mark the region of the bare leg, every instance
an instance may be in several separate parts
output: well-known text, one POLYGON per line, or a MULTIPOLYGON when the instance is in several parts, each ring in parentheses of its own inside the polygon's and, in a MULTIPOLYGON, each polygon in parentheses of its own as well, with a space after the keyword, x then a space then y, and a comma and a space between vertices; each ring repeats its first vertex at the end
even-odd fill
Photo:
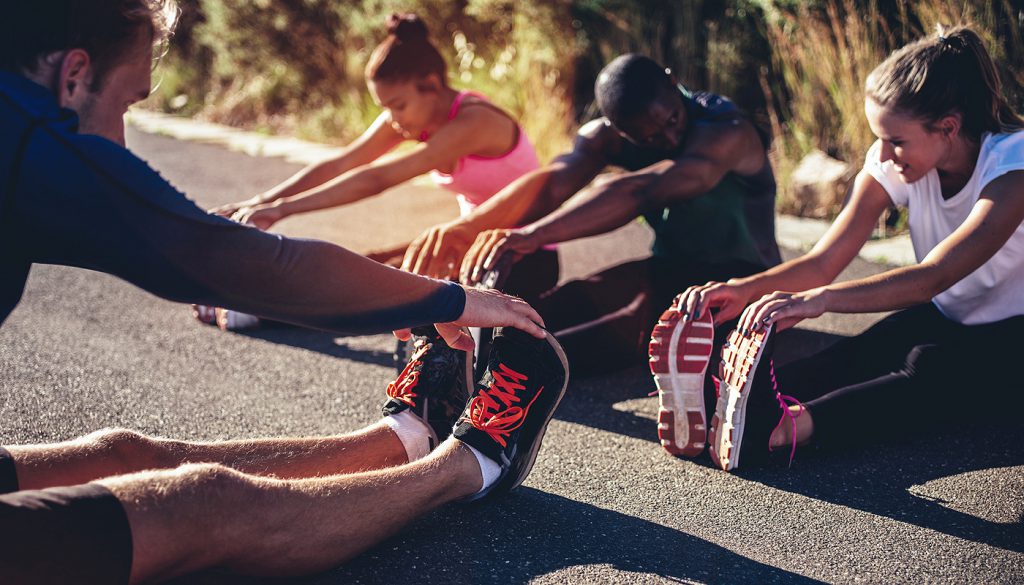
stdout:
POLYGON ((793 426, 784 421, 771 435, 769 441, 770 448, 777 448, 790 446, 794 442, 799 445, 805 444, 810 441, 814 431, 814 423, 810 411, 800 406, 789 406, 788 409, 791 416, 795 417, 795 434, 793 426))
POLYGON ((210 567, 225 567, 241 573, 274 576, 294 575, 324 570, 342 563, 397 531, 407 522, 444 503, 475 493, 482 485, 478 462, 466 446, 451 437, 425 459, 399 467, 350 475, 296 480, 283 480, 249 475, 218 465, 190 465, 174 470, 152 471, 100 480, 124 505, 131 528, 133 547, 132 583, 168 578, 210 567))
POLYGON ((42 489, 47 487, 76 485, 102 478, 154 469, 171 469, 189 463, 215 463, 249 474, 290 478, 314 477, 358 472, 400 465, 407 462, 406 451, 399 439, 387 425, 380 422, 360 430, 343 436, 308 438, 275 438, 213 442, 192 442, 150 437, 132 431, 117 429, 102 430, 72 441, 45 445, 7 447, 15 462, 20 489, 42 489))

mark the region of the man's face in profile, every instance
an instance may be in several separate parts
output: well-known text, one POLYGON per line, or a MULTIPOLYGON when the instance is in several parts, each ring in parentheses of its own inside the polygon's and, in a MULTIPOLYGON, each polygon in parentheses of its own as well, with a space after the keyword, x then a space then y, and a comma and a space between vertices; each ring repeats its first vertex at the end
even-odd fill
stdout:
POLYGON ((101 136, 123 146, 125 141, 124 134, 124 116, 129 106, 149 96, 151 90, 152 48, 148 35, 141 35, 131 52, 124 55, 123 60, 107 72, 97 91, 87 91, 76 104, 68 104, 79 115, 79 133, 101 136))
POLYGON ((669 86, 662 90, 651 102, 644 113, 632 117, 615 124, 616 128, 623 137, 640 147, 647 149, 672 151, 679 147, 684 137, 688 122, 685 107, 680 94, 674 87, 669 86))

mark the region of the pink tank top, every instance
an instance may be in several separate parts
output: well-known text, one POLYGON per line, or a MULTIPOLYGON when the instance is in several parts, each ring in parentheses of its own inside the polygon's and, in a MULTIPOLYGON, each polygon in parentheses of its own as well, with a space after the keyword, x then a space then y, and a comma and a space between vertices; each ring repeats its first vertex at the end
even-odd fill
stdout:
MULTIPOLYGON (((506 154, 496 157, 469 155, 458 160, 451 174, 442 173, 436 170, 431 172, 431 177, 436 185, 455 193, 460 209, 460 213, 464 216, 513 181, 528 172, 539 168, 539 160, 532 144, 521 127, 517 125, 518 137, 516 145, 506 154)), ((485 97, 476 93, 463 90, 459 92, 452 104, 448 117, 449 121, 455 117, 464 98, 468 95, 487 101, 485 97)), ((420 140, 426 140, 429 136, 423 135, 420 140)))

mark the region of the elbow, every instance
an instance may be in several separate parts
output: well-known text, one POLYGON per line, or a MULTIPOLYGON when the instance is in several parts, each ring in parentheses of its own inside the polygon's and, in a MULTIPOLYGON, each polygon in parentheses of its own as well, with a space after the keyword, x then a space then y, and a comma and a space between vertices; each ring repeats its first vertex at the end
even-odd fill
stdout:
POLYGON ((628 202, 630 213, 639 214, 665 207, 667 202, 655 185, 651 185, 649 176, 637 174, 626 174, 611 179, 601 185, 601 189, 613 192, 622 202, 628 202))
POLYGON ((380 193, 396 185, 391 179, 385 169, 378 167, 371 166, 360 172, 358 183, 356 186, 356 190, 369 196, 380 193))

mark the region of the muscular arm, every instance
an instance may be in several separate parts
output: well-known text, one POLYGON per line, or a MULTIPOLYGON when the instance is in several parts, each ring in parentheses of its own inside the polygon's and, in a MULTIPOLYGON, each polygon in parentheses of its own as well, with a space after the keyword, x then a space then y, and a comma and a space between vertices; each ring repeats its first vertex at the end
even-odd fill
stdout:
POLYGON ((590 182, 608 164, 603 144, 605 137, 599 134, 599 127, 591 122, 581 128, 576 138, 573 150, 557 157, 548 165, 526 174, 507 186, 464 218, 461 222, 478 230, 517 226, 543 217, 556 209, 590 182))
POLYGON ((458 266, 479 232, 489 229, 519 226, 550 213, 594 178, 607 164, 600 127, 593 122, 580 129, 572 151, 558 157, 549 165, 526 174, 511 183, 466 216, 428 230, 412 243, 406 253, 403 268, 421 274, 436 276, 452 276, 451 267, 458 266))
POLYGON ((696 126, 688 140, 690 145, 677 159, 662 161, 635 172, 626 173, 610 181, 593 186, 580 193, 557 211, 525 227, 537 245, 550 244, 603 233, 624 225, 641 214, 702 195, 714 187, 727 172, 754 173, 766 163, 766 154, 753 126, 745 120, 735 118, 696 126))

